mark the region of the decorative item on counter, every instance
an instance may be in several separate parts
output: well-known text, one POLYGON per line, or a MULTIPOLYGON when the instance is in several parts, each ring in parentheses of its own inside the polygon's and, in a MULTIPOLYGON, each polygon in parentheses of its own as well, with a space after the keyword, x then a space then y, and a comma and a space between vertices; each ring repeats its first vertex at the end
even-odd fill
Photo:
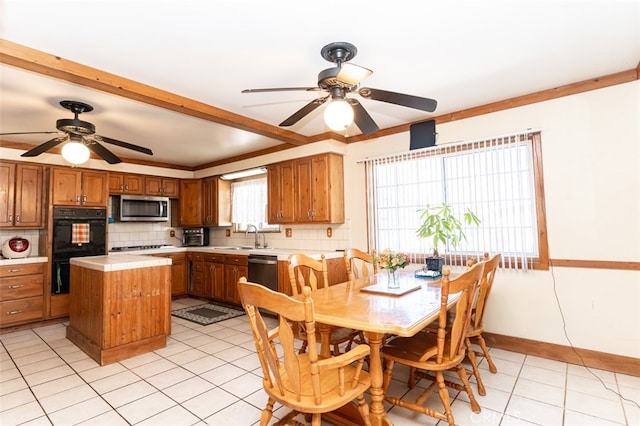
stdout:
POLYGON ((395 273, 399 268, 403 268, 410 263, 409 262, 408 258, 404 253, 398 252, 394 252, 389 249, 385 249, 376 256, 373 260, 374 263, 378 263, 380 268, 388 270, 388 288, 399 288, 400 284, 399 280, 395 273))
POLYGON ((2 254, 5 258, 12 259, 23 258, 28 257, 31 252, 31 245, 29 239, 24 237, 17 236, 7 240, 3 243, 2 250, 2 254))

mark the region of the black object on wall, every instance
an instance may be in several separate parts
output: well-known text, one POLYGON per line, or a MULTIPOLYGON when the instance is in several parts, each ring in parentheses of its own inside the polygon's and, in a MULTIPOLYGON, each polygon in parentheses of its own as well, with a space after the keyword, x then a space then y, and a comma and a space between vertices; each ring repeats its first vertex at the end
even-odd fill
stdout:
POLYGON ((410 150, 420 149, 435 146, 436 140, 435 119, 413 124, 410 127, 410 150))

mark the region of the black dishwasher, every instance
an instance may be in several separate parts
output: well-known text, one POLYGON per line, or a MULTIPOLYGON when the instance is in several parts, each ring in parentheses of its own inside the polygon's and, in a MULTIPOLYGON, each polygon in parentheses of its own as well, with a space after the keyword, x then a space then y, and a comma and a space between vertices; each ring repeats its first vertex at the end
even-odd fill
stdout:
POLYGON ((278 291, 278 263, 277 256, 269 255, 262 255, 250 254, 248 257, 248 281, 262 285, 274 291, 278 291))

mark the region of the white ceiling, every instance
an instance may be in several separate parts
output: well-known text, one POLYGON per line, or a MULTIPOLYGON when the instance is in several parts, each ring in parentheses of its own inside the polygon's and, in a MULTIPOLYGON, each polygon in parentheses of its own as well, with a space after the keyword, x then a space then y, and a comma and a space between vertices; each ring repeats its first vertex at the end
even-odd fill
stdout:
MULTIPOLYGON (((333 41, 347 41, 358 47, 358 55, 350 62, 372 69, 375 73, 361 85, 436 99, 439 106, 433 114, 358 97, 381 130, 512 97, 636 68, 640 59, 640 1, 415 1, 393 2, 356 1, 240 0, 209 1, 169 0, 0 0, 0 38, 204 103, 274 127, 320 94, 316 92, 239 93, 248 88, 316 86, 319 71, 335 66, 320 57, 320 48, 333 41)), ((192 167, 282 144, 281 140, 200 119, 0 63, 0 132, 55 131, 55 120, 74 117, 58 103, 67 98, 89 103, 96 109, 79 117, 96 125, 96 134, 152 148, 153 158, 111 145, 104 145, 123 158, 154 161, 192 167)), ((287 130, 307 137, 326 133, 321 107, 287 130)), ((1 140, 37 145, 54 136, 41 134, 24 136, 3 136, 1 140)), ((347 135, 361 133, 353 125, 347 135)))

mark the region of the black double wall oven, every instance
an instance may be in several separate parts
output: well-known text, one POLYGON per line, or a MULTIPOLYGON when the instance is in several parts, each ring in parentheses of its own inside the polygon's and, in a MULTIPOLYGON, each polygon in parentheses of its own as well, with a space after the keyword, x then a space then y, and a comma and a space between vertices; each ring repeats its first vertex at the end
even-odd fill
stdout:
POLYGON ((53 236, 52 259, 51 294, 69 294, 70 274, 70 259, 74 257, 80 257, 100 255, 106 255, 106 242, 107 224, 106 209, 100 208, 82 208, 54 207, 53 214, 53 236))

